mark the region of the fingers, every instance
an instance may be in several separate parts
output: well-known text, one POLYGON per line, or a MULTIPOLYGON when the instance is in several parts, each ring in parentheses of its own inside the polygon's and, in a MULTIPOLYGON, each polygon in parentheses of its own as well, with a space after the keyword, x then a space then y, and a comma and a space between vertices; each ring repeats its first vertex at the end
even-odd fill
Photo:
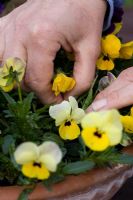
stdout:
POLYGON ((59 45, 55 45, 54 42, 52 45, 45 42, 45 45, 42 46, 42 45, 36 42, 32 41, 31 42, 26 44, 26 48, 24 48, 23 43, 19 38, 14 39, 13 35, 10 35, 10 38, 9 36, 5 37, 5 46, 3 56, 3 64, 7 58, 12 57, 18 57, 28 63, 27 64, 24 80, 21 83, 22 88, 28 92, 33 90, 43 103, 48 103, 48 104, 61 102, 62 98, 61 96, 55 97, 55 96, 51 89, 52 88, 51 83, 51 81, 53 77, 53 61, 56 54, 56 53, 60 47, 59 45))
POLYGON ((28 60, 26 72, 24 81, 25 87, 27 87, 33 91, 35 92, 42 102, 43 103, 48 103, 48 104, 60 102, 62 99, 62 97, 60 95, 56 97, 52 91, 51 87, 52 89, 51 81, 53 77, 53 61, 55 57, 56 52, 58 48, 56 45, 55 49, 53 44, 52 48, 53 46, 52 52, 49 45, 47 46, 46 44, 46 48, 38 46, 35 48, 34 44, 30 45, 28 48, 28 60))
POLYGON ((117 79, 107 88, 98 94, 94 101, 91 105, 87 110, 88 112, 94 110, 92 111, 97 111, 99 110, 115 108, 119 109, 123 107, 129 106, 129 105, 133 104, 133 67, 131 67, 121 73, 117 79))
POLYGON ((81 42, 80 43, 76 49, 75 50, 75 63, 74 67, 73 76, 76 81, 76 85, 74 89, 70 92, 66 94, 66 98, 71 95, 74 96, 79 95, 87 90, 90 86, 95 74, 95 65, 97 58, 99 54, 99 49, 100 43, 96 44, 97 49, 96 47, 95 49, 95 45, 91 45, 91 41, 89 44, 89 40, 87 41, 85 40, 81 42))

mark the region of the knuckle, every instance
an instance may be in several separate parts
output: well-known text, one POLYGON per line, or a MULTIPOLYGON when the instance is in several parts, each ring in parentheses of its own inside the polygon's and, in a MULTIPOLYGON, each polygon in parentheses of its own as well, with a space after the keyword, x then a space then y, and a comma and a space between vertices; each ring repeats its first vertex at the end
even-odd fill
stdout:
POLYGON ((31 33, 32 38, 35 39, 39 40, 39 38, 42 38, 46 36, 48 37, 50 32, 52 32, 53 28, 51 24, 49 23, 44 23, 43 25, 38 23, 39 24, 35 24, 32 28, 31 33))

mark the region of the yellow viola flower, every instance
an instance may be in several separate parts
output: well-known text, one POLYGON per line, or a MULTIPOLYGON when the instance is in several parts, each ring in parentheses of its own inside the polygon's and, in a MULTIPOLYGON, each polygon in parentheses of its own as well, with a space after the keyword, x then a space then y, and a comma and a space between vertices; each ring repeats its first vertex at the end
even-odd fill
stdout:
POLYGON ((38 146, 35 144, 31 142, 25 142, 19 145, 15 151, 14 154, 15 161, 20 165, 22 165, 21 172, 27 177, 32 178, 36 178, 40 180, 47 179, 49 178, 50 174, 50 172, 55 172, 57 168, 57 166, 60 162, 62 158, 62 153, 59 147, 56 143, 49 141, 45 142, 42 145, 38 146))
POLYGON ((119 52, 121 48, 121 43, 118 37, 113 34, 110 34, 102 38, 102 52, 103 54, 108 56, 109 57, 114 59, 115 58, 119 58, 119 52))
POLYGON ((21 82, 24 75, 25 69, 26 64, 20 59, 18 58, 10 58, 8 59, 7 59, 4 65, 0 70, 0 87, 6 92, 7 92, 13 89, 13 88, 16 83, 17 82, 21 82))
POLYGON ((122 45, 120 51, 120 58, 125 59, 131 59, 133 56, 133 41, 123 44, 122 45))
POLYGON ((82 132, 82 137, 85 144, 87 146, 92 150, 95 151, 102 151, 109 147, 110 146, 110 142, 108 137, 106 133, 105 132, 101 132, 94 127, 87 127, 89 128, 85 128, 82 132))
POLYGON ((121 121, 123 125, 124 131, 127 133, 133 133, 133 107, 131 107, 130 111, 130 115, 126 115, 126 116, 121 115, 121 121))
POLYGON ((55 119, 55 122, 56 126, 59 126, 59 134, 62 139, 67 140, 73 140, 79 137, 80 133, 80 129, 78 125, 79 123, 80 125, 81 120, 85 115, 84 109, 78 108, 78 104, 75 98, 73 97, 69 97, 69 101, 64 101, 61 103, 50 107, 49 111, 49 115, 54 119, 55 119))
POLYGON ((83 129, 81 133, 81 135, 86 146, 90 148, 91 150, 96 151, 102 151, 106 149, 110 146, 113 146, 119 144, 122 138, 122 124, 120 120, 120 115, 117 110, 113 110, 94 112, 89 113, 82 119, 81 124, 83 129))
POLYGON ((73 89, 76 83, 74 79, 65 75, 66 74, 61 73, 57 74, 57 75, 53 82, 52 90, 55 94, 57 97, 60 93, 64 93, 69 91, 73 89))
POLYGON ((125 116, 121 116, 121 121, 123 125, 124 131, 128 133, 133 133, 133 117, 131 116, 127 116, 129 115, 125 116))
POLYGON ((107 56, 103 55, 97 60, 96 64, 97 68, 97 69, 102 70, 109 70, 107 71, 113 70, 115 65, 114 64, 113 60, 107 56))

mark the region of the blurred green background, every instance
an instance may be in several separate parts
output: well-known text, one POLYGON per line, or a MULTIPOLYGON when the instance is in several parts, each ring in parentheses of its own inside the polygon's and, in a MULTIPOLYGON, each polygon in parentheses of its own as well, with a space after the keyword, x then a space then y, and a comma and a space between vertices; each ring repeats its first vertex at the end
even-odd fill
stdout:
POLYGON ((133 6, 133 0, 125 0, 124 2, 126 6, 133 6))

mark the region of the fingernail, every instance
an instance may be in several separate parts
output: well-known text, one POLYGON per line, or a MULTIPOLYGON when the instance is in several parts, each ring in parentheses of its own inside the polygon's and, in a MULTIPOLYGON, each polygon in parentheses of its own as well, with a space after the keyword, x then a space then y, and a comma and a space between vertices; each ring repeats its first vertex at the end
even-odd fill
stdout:
POLYGON ((91 107, 93 111, 97 111, 105 107, 106 107, 107 103, 107 100, 105 99, 101 99, 103 100, 98 100, 91 104, 91 107))

